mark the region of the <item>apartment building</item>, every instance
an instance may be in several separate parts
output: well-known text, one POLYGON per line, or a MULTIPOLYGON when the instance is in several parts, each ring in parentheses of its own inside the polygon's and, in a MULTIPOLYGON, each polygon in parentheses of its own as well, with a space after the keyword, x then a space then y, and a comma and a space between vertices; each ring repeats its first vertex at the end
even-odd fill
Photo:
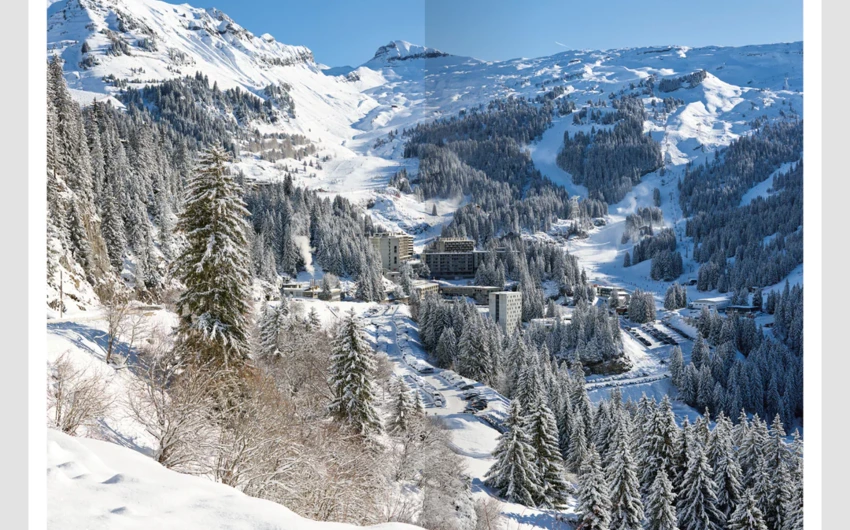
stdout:
POLYGON ((490 293, 489 298, 489 310, 490 316, 497 325, 506 333, 512 332, 520 325, 522 310, 522 293, 517 291, 500 291, 490 293))
POLYGON ((402 263, 412 258, 413 254, 413 236, 401 233, 397 234, 384 233, 375 235, 370 238, 373 246, 381 257, 382 268, 385 270, 398 271, 402 263))

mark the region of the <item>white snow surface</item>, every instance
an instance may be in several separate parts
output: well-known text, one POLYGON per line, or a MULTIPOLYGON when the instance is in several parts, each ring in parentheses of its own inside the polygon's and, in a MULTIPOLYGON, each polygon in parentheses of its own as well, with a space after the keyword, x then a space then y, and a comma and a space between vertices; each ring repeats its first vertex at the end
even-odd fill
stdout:
MULTIPOLYGON (((57 430, 48 429, 47 454, 48 527, 57 529, 78 528, 112 530, 154 528, 209 529, 218 528, 254 530, 353 530, 360 527, 340 523, 318 522, 301 517, 285 507, 270 501, 250 497, 228 486, 199 477, 179 473, 163 467, 152 459, 137 452, 112 443, 92 439, 72 437, 57 430)), ((414 530, 421 527, 398 523, 387 523, 368 527, 377 530, 414 530)))
MULTIPOLYGON (((120 92, 104 78, 113 75, 135 87, 201 72, 222 89, 238 87, 264 99, 262 91, 268 84, 288 83, 297 116, 277 125, 257 124, 261 132, 299 133, 308 137, 318 148, 317 158, 331 157, 320 170, 297 174, 297 184, 333 195, 340 194, 363 206, 384 192, 391 175, 403 167, 415 176, 416 161, 403 159, 403 137, 375 146, 389 134, 484 104, 495 98, 511 96, 535 97, 561 85, 581 108, 588 100, 598 101, 654 74, 657 78, 681 76, 704 68, 708 75, 700 85, 665 94, 685 102, 672 113, 653 118, 653 98, 643 97, 651 116, 644 128, 660 142, 668 168, 675 169, 690 161, 696 163, 751 129, 751 121, 757 117, 802 112, 802 42, 735 47, 665 47, 567 51, 546 57, 491 62, 448 54, 438 50, 398 40, 380 47, 373 57, 360 66, 327 67, 316 62, 309 48, 282 43, 267 33, 257 37, 217 9, 204 9, 152 0, 60 0, 48 5, 48 56, 58 53, 65 62, 66 80, 82 102, 120 92), (110 55, 110 35, 125 40, 131 55, 110 55), (87 42, 96 65, 83 68, 82 42, 87 42), (155 49, 144 45, 145 40, 154 42, 155 49)), ((537 168, 574 195, 585 196, 587 192, 554 164, 563 133, 590 126, 573 126, 570 117, 558 119, 539 142, 529 147, 537 168)), ((458 204, 438 201, 439 218, 430 219, 412 200, 394 200, 396 213, 390 218, 373 211, 376 221, 419 234, 422 229, 436 235, 458 204)), ((283 169, 299 167, 293 159, 269 163, 246 153, 237 164, 251 179, 272 180, 282 179, 283 169)))

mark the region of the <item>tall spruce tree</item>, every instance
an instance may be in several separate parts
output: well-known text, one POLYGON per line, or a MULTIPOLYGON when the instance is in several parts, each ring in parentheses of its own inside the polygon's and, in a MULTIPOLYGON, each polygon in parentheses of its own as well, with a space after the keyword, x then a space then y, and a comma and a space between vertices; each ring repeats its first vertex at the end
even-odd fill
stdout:
MULTIPOLYGON (((727 530, 769 530, 764 517, 755 499, 751 490, 746 490, 742 496, 742 500, 732 514, 726 526, 727 530)), ((777 529, 782 527, 773 527, 777 529)))
POLYGON ((536 400, 526 412, 527 418, 527 427, 530 443, 537 457, 538 472, 540 477, 542 489, 537 505, 543 507, 551 508, 564 506, 567 501, 569 486, 564 477, 564 464, 558 447, 557 426, 554 416, 542 395, 538 394, 536 400))
POLYGON ((410 427, 411 418, 416 414, 414 400, 411 390, 403 380, 399 379, 396 383, 395 388, 395 397, 392 410, 392 416, 390 421, 389 430, 396 433, 406 432, 410 427))
POLYGON ((581 515, 581 528, 588 530, 609 530, 611 522, 611 497, 609 488, 602 470, 600 458, 595 448, 591 447, 580 471, 579 484, 579 511, 581 515))
POLYGON ((506 430, 500 437, 498 444, 492 455, 497 460, 487 473, 485 479, 486 484, 496 490, 497 494, 507 501, 533 507, 542 494, 541 479, 536 462, 537 456, 527 433, 522 411, 518 402, 514 400, 511 404, 509 416, 505 424, 506 430))
POLYGON ((647 530, 677 530, 679 529, 675 503, 676 495, 665 471, 661 468, 648 489, 648 493, 646 503, 647 530))
POLYGON ((279 344, 280 329, 282 325, 282 311, 265 303, 264 304, 260 315, 259 328, 259 339, 260 355, 270 357, 276 357, 281 355, 279 344))
POLYGON ((612 495, 612 517, 611 528, 618 530, 641 530, 644 517, 644 511, 641 497, 636 465, 629 448, 630 442, 626 436, 620 436, 611 467, 608 473, 612 495))
POLYGON ((689 465, 679 488, 677 503, 678 520, 681 530, 719 530, 725 522, 725 516, 717 509, 716 485, 712 478, 713 472, 710 467, 704 451, 700 444, 695 444, 690 454, 689 465))
POLYGON ((185 250, 176 262, 178 278, 186 287, 176 304, 180 317, 179 336, 189 352, 205 360, 211 360, 225 366, 241 365, 247 360, 249 351, 248 345, 251 277, 251 264, 246 233, 249 228, 246 219, 248 213, 241 195, 241 190, 227 169, 229 155, 220 145, 214 145, 201 154, 194 173, 187 183, 185 203, 177 225, 186 238, 185 250))
POLYGON ((372 389, 372 379, 374 371, 373 353, 365 339, 360 322, 352 309, 346 315, 337 331, 332 350, 329 383, 333 396, 329 409, 334 417, 346 423, 357 433, 365 435, 381 430, 381 424, 374 405, 375 398, 372 389))

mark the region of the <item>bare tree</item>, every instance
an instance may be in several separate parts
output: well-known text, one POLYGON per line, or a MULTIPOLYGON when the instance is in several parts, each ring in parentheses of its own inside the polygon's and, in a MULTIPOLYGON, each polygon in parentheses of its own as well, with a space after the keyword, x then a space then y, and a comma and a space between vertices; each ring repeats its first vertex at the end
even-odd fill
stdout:
POLYGON ((107 389, 106 382, 103 376, 94 370, 76 368, 64 352, 55 362, 49 364, 50 374, 47 391, 49 409, 52 408, 52 425, 68 434, 75 434, 79 427, 92 425, 97 419, 103 417, 111 404, 112 399, 107 389))
POLYGON ((129 301, 125 294, 119 291, 117 287, 111 285, 104 288, 101 292, 100 296, 104 306, 104 316, 107 326, 107 337, 106 360, 107 364, 112 363, 112 358, 115 348, 116 342, 120 340, 122 334, 126 323, 126 319, 130 308, 129 301))
POLYGON ((503 530, 506 525, 501 512, 502 508, 502 503, 497 499, 492 497, 488 497, 475 502, 475 510, 477 517, 475 530, 503 530))
POLYGON ((214 405, 213 390, 220 380, 220 374, 203 366, 191 366, 182 362, 174 355, 169 339, 163 332, 155 329, 147 346, 140 357, 138 378, 134 379, 127 397, 130 416, 144 426, 145 430, 156 440, 155 459, 166 467, 188 472, 199 472, 201 462, 205 459, 201 452, 204 438, 211 436, 211 425, 207 415, 214 405))

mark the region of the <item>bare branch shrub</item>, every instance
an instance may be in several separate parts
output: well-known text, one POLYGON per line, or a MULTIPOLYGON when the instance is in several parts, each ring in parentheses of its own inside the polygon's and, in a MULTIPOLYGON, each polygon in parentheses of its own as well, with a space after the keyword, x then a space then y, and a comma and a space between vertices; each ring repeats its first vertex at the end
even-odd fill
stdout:
POLYGON ((94 370, 76 368, 70 360, 65 352, 54 362, 49 364, 49 375, 47 391, 48 406, 52 411, 51 425, 73 436, 81 426, 92 426, 98 418, 102 418, 111 404, 112 399, 108 391, 105 378, 94 370))
POLYGON ((172 345, 168 336, 159 330, 154 330, 139 359, 137 378, 133 382, 127 398, 130 416, 141 424, 156 441, 155 459, 166 467, 186 472, 201 472, 205 458, 202 453, 203 441, 212 434, 209 413, 215 403, 213 390, 221 378, 221 374, 203 367, 187 366, 173 355, 172 345))
POLYGON ((505 521, 502 515, 502 503, 497 499, 492 497, 488 497, 475 502, 475 512, 477 516, 475 530, 503 530, 505 527, 505 521))

